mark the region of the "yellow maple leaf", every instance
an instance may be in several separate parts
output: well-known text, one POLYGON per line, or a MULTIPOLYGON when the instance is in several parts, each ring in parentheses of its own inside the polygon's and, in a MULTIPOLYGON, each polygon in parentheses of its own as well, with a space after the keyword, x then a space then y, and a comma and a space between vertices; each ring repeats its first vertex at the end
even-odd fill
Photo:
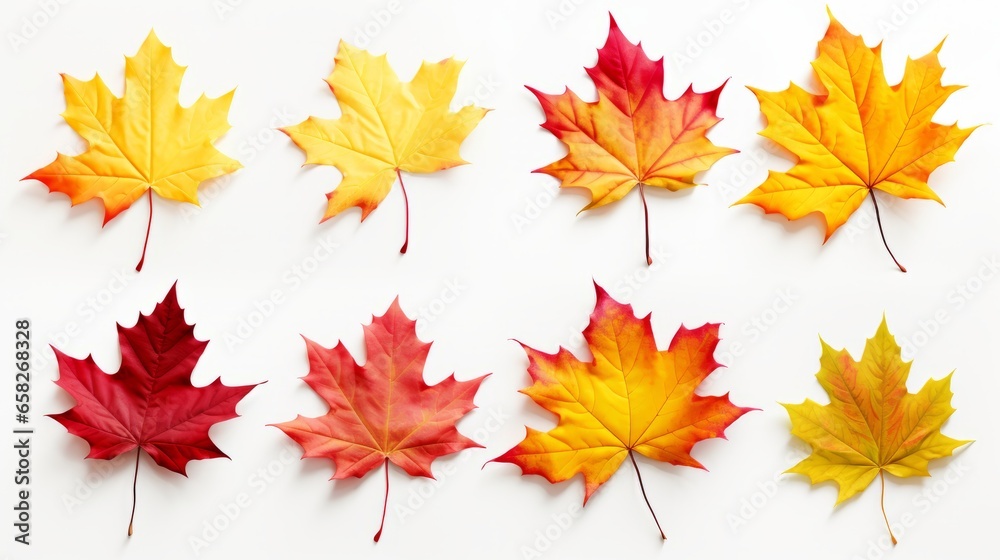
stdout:
POLYGON ((830 404, 821 405, 811 400, 796 405, 784 404, 792 423, 792 433, 810 445, 813 453, 786 472, 807 475, 813 484, 833 480, 839 487, 837 505, 864 490, 878 475, 882 485, 884 518, 884 472, 899 477, 928 476, 929 460, 950 456, 955 449, 970 441, 951 439, 940 432, 942 425, 955 410, 951 405, 950 374, 941 380, 928 380, 918 393, 909 393, 906 386, 911 362, 902 361, 901 351, 883 318, 875 336, 867 341, 861 360, 856 362, 846 350, 835 350, 821 340, 822 352, 817 378, 830 398, 830 404))
MULTIPOLYGON (((340 41, 333 72, 326 80, 338 101, 342 114, 338 119, 309 118, 302 123, 281 129, 306 153, 306 164, 334 165, 343 175, 342 181, 329 196, 324 221, 351 207, 360 207, 362 221, 380 204, 398 177, 406 201, 406 193, 400 172, 431 173, 468 163, 459 156, 459 146, 489 110, 471 105, 454 112, 450 109, 463 63, 450 58, 436 63, 424 62, 409 83, 401 83, 384 55, 376 56, 340 41)), ((408 240, 408 204, 407 200, 406 227, 408 240)), ((405 240, 400 252, 405 252, 408 244, 405 240)))
POLYGON ((241 164, 216 150, 212 143, 230 128, 227 119, 233 90, 215 99, 202 96, 188 108, 180 106, 178 96, 185 68, 176 64, 169 49, 151 31, 135 56, 126 57, 124 95, 120 98, 114 95, 98 75, 86 81, 62 75, 67 110, 61 116, 88 144, 88 149, 80 155, 70 156, 59 153, 53 162, 24 178, 42 181, 51 191, 67 194, 74 205, 96 198, 101 200, 105 208, 105 225, 148 191, 169 199, 198 204, 197 189, 201 182, 238 170, 241 164))
POLYGON ((948 97, 962 86, 942 86, 941 79, 944 69, 937 59, 941 45, 917 60, 908 58, 901 83, 889 87, 884 75, 880 46, 868 48, 861 37, 850 33, 831 15, 828 31, 818 46, 818 56, 812 64, 821 92, 814 95, 794 84, 779 93, 750 88, 758 99, 768 124, 761 133, 795 155, 797 162, 788 172, 770 172, 766 181, 735 204, 753 203, 769 213, 780 213, 792 220, 818 212, 826 222, 826 241, 869 196, 879 217, 875 190, 906 199, 940 200, 927 184, 930 173, 943 164, 953 160, 953 156, 975 127, 969 128, 934 123, 931 119, 948 97))
POLYGON ((720 364, 713 358, 718 342, 718 324, 707 324, 691 330, 682 326, 675 334, 667 350, 658 350, 649 315, 637 318, 630 305, 618 303, 596 284, 597 300, 589 324, 583 334, 592 355, 591 361, 581 361, 563 348, 551 355, 525 346, 533 385, 520 391, 557 416, 559 424, 547 433, 529 428, 523 441, 493 461, 511 463, 520 467, 523 473, 539 475, 556 484, 580 474, 585 482, 584 505, 601 485, 607 482, 627 457, 639 473, 634 453, 676 465, 705 468, 690 454, 694 445, 704 439, 724 437, 724 429, 753 408, 736 407, 726 396, 703 396, 695 393, 700 385, 720 364))

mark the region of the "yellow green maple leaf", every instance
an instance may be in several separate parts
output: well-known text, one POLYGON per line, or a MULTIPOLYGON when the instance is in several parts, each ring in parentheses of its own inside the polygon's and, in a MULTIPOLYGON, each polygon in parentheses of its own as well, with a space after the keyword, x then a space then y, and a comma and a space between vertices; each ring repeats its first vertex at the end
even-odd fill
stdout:
POLYGON ((884 473, 900 477, 929 476, 928 463, 933 459, 950 456, 955 449, 969 442, 948 437, 941 433, 942 426, 955 410, 951 405, 951 374, 939 380, 930 379, 917 393, 909 393, 906 386, 911 363, 903 361, 900 348, 883 318, 875 336, 867 341, 861 360, 857 361, 845 350, 835 350, 821 339, 822 351, 817 379, 830 398, 830 404, 822 405, 808 399, 800 404, 784 404, 792 423, 792 434, 810 444, 812 453, 786 472, 807 475, 813 484, 831 481, 839 486, 837 505, 862 491, 878 476, 881 480, 884 499, 884 473))

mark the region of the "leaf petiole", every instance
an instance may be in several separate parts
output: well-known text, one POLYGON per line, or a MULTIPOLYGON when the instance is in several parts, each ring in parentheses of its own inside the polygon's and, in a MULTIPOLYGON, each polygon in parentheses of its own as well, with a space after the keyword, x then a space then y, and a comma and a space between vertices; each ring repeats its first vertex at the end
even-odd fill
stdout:
POLYGON ((136 267, 136 272, 140 272, 143 266, 146 254, 150 234, 153 210, 153 206, 152 189, 147 190, 148 200, 149 204, 148 205, 149 210, 147 226, 141 257, 136 267))
POLYGON ((644 194, 644 184, 640 182, 639 185, 639 192, 643 207, 645 230, 645 250, 647 265, 648 266, 652 265, 652 260, 650 254, 649 225, 648 210, 646 200, 644 194))
POLYGON ((885 487, 884 474, 884 470, 880 469, 881 493, 880 501, 883 517, 893 545, 897 545, 897 540, 894 535, 887 517, 884 504, 885 487))
POLYGON ((628 455, 635 470, 643 497, 658 529, 662 540, 666 540, 666 537, 646 494, 640 472, 632 450, 629 448, 628 455))
POLYGON ((382 516, 378 531, 374 536, 374 542, 378 543, 383 531, 387 508, 389 489, 389 460, 387 457, 384 462, 385 484, 385 493, 382 516))
POLYGON ((907 273, 906 268, 901 265, 892 252, 887 243, 884 233, 880 217, 879 209, 874 189, 869 187, 869 193, 874 206, 877 222, 883 243, 890 256, 901 272, 907 273))
POLYGON ((136 505, 136 494, 138 470, 141 452, 141 448, 137 447, 135 467, 132 492, 133 496, 132 513, 131 511, 130 520, 127 533, 130 538, 133 533, 133 524, 136 505))
POLYGON ((404 242, 400 249, 400 254, 405 254, 408 248, 409 230, 409 213, 408 198, 404 183, 399 169, 397 167, 396 171, 401 187, 404 200, 405 223, 404 224, 405 231, 404 238, 404 242))

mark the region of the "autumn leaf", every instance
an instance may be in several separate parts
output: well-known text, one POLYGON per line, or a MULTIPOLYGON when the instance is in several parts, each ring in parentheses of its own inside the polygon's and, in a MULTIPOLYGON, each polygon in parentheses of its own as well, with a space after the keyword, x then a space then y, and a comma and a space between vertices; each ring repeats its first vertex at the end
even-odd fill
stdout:
POLYGON ((292 421, 274 424, 304 449, 303 458, 326 458, 334 461, 335 471, 332 479, 359 478, 381 465, 385 473, 385 498, 380 526, 373 539, 377 542, 382 534, 389 492, 389 462, 401 468, 409 475, 433 478, 431 464, 434 459, 466 449, 482 446, 458 432, 455 423, 475 407, 472 400, 486 376, 467 381, 458 381, 452 375, 431 387, 423 381, 423 368, 431 345, 417 339, 415 323, 403 313, 396 299, 382 317, 375 317, 370 325, 363 327, 367 359, 363 366, 354 361, 342 342, 330 350, 305 338, 310 370, 304 381, 331 407, 327 414, 314 418, 298 416, 292 421))
POLYGON ((547 120, 541 125, 565 144, 569 152, 561 159, 535 171, 557 178, 563 187, 577 187, 589 190, 591 201, 583 210, 604 206, 622 198, 638 185, 644 213, 646 261, 652 263, 649 251, 649 222, 644 190, 645 185, 676 191, 696 186, 693 178, 723 157, 737 150, 715 146, 705 135, 720 120, 715 113, 724 84, 711 92, 697 93, 690 87, 674 101, 663 95, 664 70, 662 58, 655 61, 648 58, 642 48, 629 42, 612 17, 607 42, 598 52, 598 63, 587 71, 598 92, 597 102, 586 102, 566 88, 562 94, 546 94, 529 87, 542 106, 547 120))
POLYGON ((456 91, 459 74, 464 63, 450 58, 436 63, 423 63, 411 82, 402 83, 388 63, 385 55, 376 56, 340 41, 333 72, 326 80, 340 107, 342 115, 337 119, 310 117, 304 122, 282 129, 306 154, 306 164, 333 165, 344 176, 336 189, 327 195, 328 203, 323 222, 351 207, 360 207, 362 221, 382 202, 398 178, 405 202, 405 237, 400 252, 405 253, 408 245, 409 207, 401 172, 432 173, 468 163, 459 156, 460 145, 489 110, 469 105, 453 113, 449 107, 456 91))
POLYGON ((769 92, 750 87, 758 99, 768 124, 761 134, 791 152, 798 161, 788 172, 770 172, 766 181, 736 203, 753 203, 768 213, 780 213, 792 220, 817 212, 826 223, 825 242, 868 197, 872 200, 884 246, 901 271, 906 271, 889 249, 880 220, 876 191, 907 199, 941 200, 927 184, 930 172, 950 161, 973 129, 931 122, 937 110, 960 86, 943 86, 940 79, 944 71, 937 58, 941 45, 920 59, 907 59, 902 82, 889 87, 884 74, 880 45, 869 49, 861 37, 849 33, 830 13, 830 26, 818 47, 819 55, 812 64, 820 92, 814 95, 794 84, 782 92, 769 92))
POLYGON ((51 191, 68 195, 74 205, 96 198, 105 206, 105 225, 146 193, 149 201, 149 218, 142 255, 136 267, 137 272, 143 267, 152 219, 152 192, 168 199, 198 204, 197 188, 204 181, 236 171, 242 165, 217 150, 212 143, 230 128, 227 119, 233 91, 213 99, 203 95, 187 109, 179 104, 178 95, 185 68, 176 64, 170 52, 151 31, 135 56, 126 57, 124 96, 116 97, 97 74, 87 82, 62 74, 66 101, 65 120, 89 145, 81 155, 69 156, 60 153, 53 162, 25 177, 43 182, 51 191))
POLYGON ((61 423, 70 433, 85 439, 91 447, 87 458, 109 460, 137 448, 133 486, 133 505, 128 532, 131 537, 135 508, 135 488, 141 451, 145 451, 159 466, 185 476, 187 463, 192 460, 227 457, 209 437, 209 429, 216 423, 237 417, 235 406, 255 385, 229 387, 217 379, 205 387, 197 387, 191 384, 191 374, 208 342, 195 339, 193 326, 187 323, 177 299, 175 285, 149 315, 141 315, 134 327, 117 327, 122 362, 119 371, 112 375, 101 370, 90 355, 83 359, 73 358, 54 348, 61 374, 56 383, 73 397, 77 404, 67 411, 49 416, 61 423))
MULTIPOLYGON (((548 354, 523 345, 529 359, 528 372, 534 384, 521 391, 558 417, 557 427, 545 433, 528 427, 525 440, 493 461, 512 463, 520 467, 523 473, 541 475, 554 484, 582 474, 585 484, 584 504, 627 458, 631 461, 645 499, 646 495, 634 453, 676 465, 704 468, 690 453, 694 444, 707 438, 724 437, 724 430, 742 415, 754 409, 734 406, 727 396, 703 396, 695 393, 699 386, 719 365, 713 355, 719 341, 717 324, 707 324, 694 329, 679 328, 666 351, 658 350, 648 315, 637 319, 631 306, 617 302, 596 284, 597 300, 590 322, 583 335, 592 354, 591 361, 581 361, 563 347, 555 354, 548 354)), ((666 539, 647 497, 646 501, 662 538, 666 539)))
POLYGON ((941 434, 941 426, 955 410, 951 405, 950 374, 941 380, 928 380, 918 393, 909 393, 906 386, 911 362, 902 361, 901 351, 883 318, 875 336, 867 341, 861 360, 857 361, 845 350, 835 350, 821 340, 822 350, 817 378, 831 401, 825 406, 809 400, 797 405, 785 404, 792 423, 792 433, 810 445, 813 453, 786 472, 807 475, 813 484, 833 480, 839 487, 837 505, 864 490, 878 476, 882 487, 882 512, 894 545, 896 541, 890 528, 884 505, 885 473, 900 477, 929 476, 928 463, 933 459, 950 456, 954 449, 970 442, 957 440, 941 434))

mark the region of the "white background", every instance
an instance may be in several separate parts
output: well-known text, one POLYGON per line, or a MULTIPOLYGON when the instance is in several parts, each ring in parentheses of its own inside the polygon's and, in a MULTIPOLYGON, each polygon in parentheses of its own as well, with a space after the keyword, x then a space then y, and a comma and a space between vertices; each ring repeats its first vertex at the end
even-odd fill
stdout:
MULTIPOLYGON (((923 201, 885 201, 883 219, 891 245, 911 273, 899 273, 885 254, 868 203, 824 247, 818 218, 791 223, 750 206, 728 206, 789 160, 764 151, 757 101, 744 85, 780 90, 791 80, 810 86, 810 62, 827 25, 824 1, 601 2, 597 1, 405 2, 386 22, 386 2, 303 2, 227 1, 72 1, 47 18, 40 1, 19 0, 3 3, 0 181, 0 361, 12 363, 14 318, 30 317, 36 338, 79 358, 91 352, 106 371, 118 370, 115 322, 131 325, 178 281, 180 299, 200 338, 212 340, 193 375, 197 385, 221 376, 228 385, 268 381, 240 403, 242 417, 212 428, 212 437, 233 459, 192 462, 187 480, 142 459, 135 536, 125 537, 131 498, 132 454, 110 463, 84 460, 88 446, 42 414, 68 409, 72 400, 53 384, 58 369, 46 359, 34 371, 33 545, 12 544, 13 455, 9 444, 0 452, 3 549, 13 559, 194 557, 192 537, 206 540, 200 558, 523 558, 530 550, 547 558, 724 558, 983 558, 991 554, 998 493, 996 322, 1000 277, 982 264, 998 257, 996 162, 1000 144, 995 127, 983 126, 929 182, 948 206, 923 201), (718 358, 730 366, 711 377, 703 392, 731 392, 734 403, 761 408, 693 452, 709 472, 641 460, 646 486, 670 540, 660 543, 632 473, 626 464, 577 516, 584 490, 579 479, 555 486, 508 465, 481 465, 521 440, 525 423, 544 430, 554 420, 515 391, 527 384, 526 357, 511 337, 552 352, 561 344, 586 357, 579 333, 594 305, 593 278, 642 314, 650 313, 661 348, 681 323, 725 322, 718 358), (234 127, 217 145, 246 166, 230 179, 203 185, 201 210, 157 198, 147 269, 134 273, 148 213, 142 200, 103 229, 97 201, 71 208, 67 199, 21 178, 62 152, 79 153, 84 146, 59 116, 64 106, 59 72, 86 79, 96 71, 120 95, 124 54, 133 55, 152 26, 187 70, 181 102, 237 88, 229 119, 234 127), (460 429, 487 446, 435 462, 436 487, 393 468, 389 516, 382 542, 372 545, 384 494, 381 474, 330 483, 331 463, 290 457, 287 438, 266 424, 326 411, 300 380, 308 368, 301 333, 330 346, 340 340, 361 357, 361 327, 398 295, 408 314, 425 313, 420 334, 435 342, 424 375, 432 383, 453 372, 465 380, 492 371, 460 429), (741 150, 703 175, 704 186, 679 194, 648 192, 656 263, 648 272, 642 261, 642 208, 636 193, 605 209, 576 216, 587 199, 575 191, 549 196, 554 181, 529 172, 562 155, 560 143, 537 127, 544 117, 524 83, 555 93, 567 85, 589 100, 596 95, 584 72, 606 37, 610 9, 628 37, 656 58, 666 54, 666 94, 674 98, 690 83, 703 92, 729 78, 712 140, 741 150), (456 105, 469 98, 494 109, 462 146, 468 166, 432 175, 406 177, 412 214, 410 253, 401 257, 402 195, 397 187, 362 226, 355 210, 319 226, 327 192, 340 180, 332 167, 300 168, 304 154, 271 128, 339 112, 324 83, 341 37, 388 55, 401 77, 408 80, 423 59, 466 58, 456 105), (933 462, 932 479, 889 480, 885 495, 891 520, 910 519, 895 550, 886 551, 877 484, 835 510, 833 484, 811 487, 803 477, 774 477, 803 456, 778 401, 826 400, 814 378, 820 349, 817 335, 858 355, 885 311, 894 334, 914 344, 910 390, 953 370, 956 413, 944 428, 949 436, 979 440, 952 459, 933 462), (229 343, 276 289, 283 300, 240 344, 229 343), (251 502, 228 524, 217 515, 243 492, 251 502), (310 257, 325 239, 339 246, 318 264, 310 257), (27 38, 24 18, 45 22, 27 38), (304 265, 311 271, 297 285, 288 280, 304 265)), ((937 114, 938 123, 997 123, 1000 6, 993 1, 831 1, 836 17, 872 44, 881 40, 890 84, 899 80, 906 56, 921 56, 948 35, 941 54, 947 83, 967 84, 937 114)), ((12 403, 13 378, 0 385, 0 402, 12 403)), ((5 426, 13 406, 2 405, 5 426)))

